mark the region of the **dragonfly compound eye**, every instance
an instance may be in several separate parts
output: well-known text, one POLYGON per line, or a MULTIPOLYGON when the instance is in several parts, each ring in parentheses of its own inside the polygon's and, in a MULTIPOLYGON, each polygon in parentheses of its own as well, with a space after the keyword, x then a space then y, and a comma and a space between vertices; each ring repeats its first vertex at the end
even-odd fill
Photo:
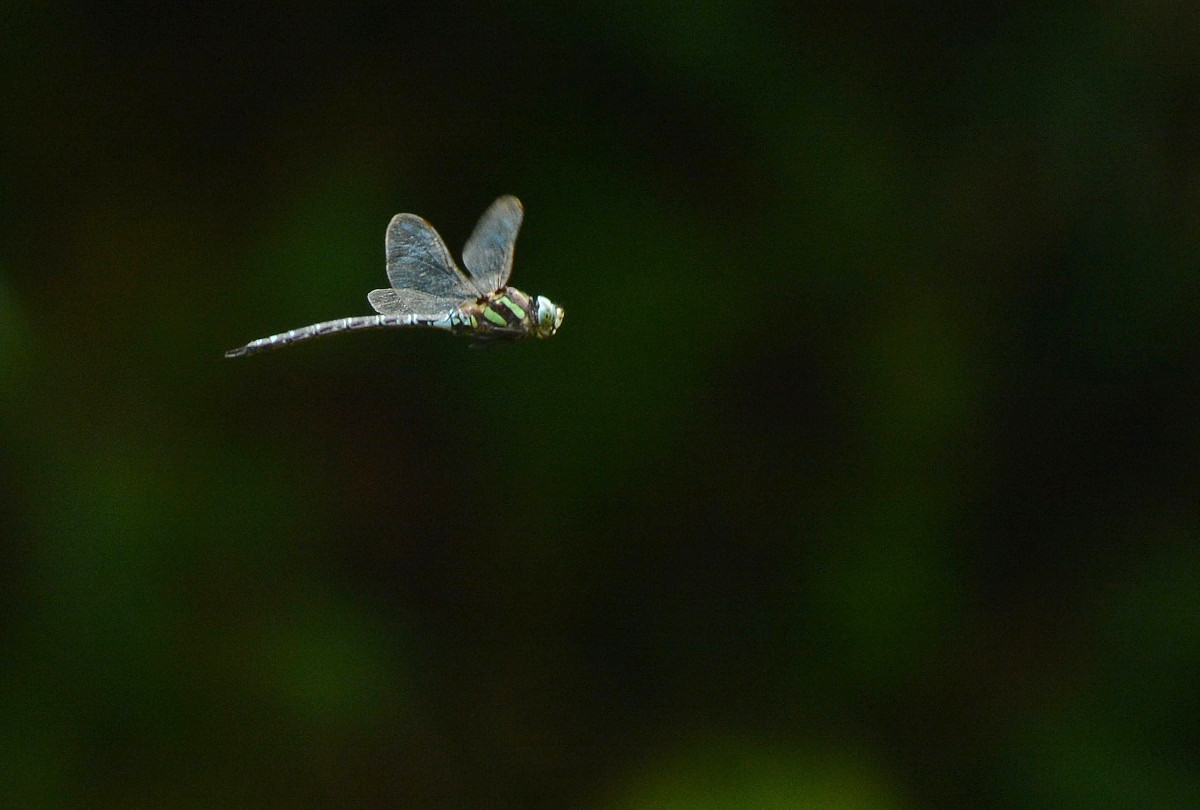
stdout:
POLYGON ((536 300, 537 308, 536 318, 538 327, 538 333, 540 337, 548 337, 554 334, 561 325, 565 314, 563 309, 544 296, 539 295, 536 300))

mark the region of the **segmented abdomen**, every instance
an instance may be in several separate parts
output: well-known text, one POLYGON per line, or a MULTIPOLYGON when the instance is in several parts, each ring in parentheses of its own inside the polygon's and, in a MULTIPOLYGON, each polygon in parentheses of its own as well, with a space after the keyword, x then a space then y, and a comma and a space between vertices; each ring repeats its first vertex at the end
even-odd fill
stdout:
POLYGON ((355 316, 313 324, 253 341, 240 348, 225 352, 227 358, 239 357, 284 346, 297 341, 334 334, 340 332, 389 327, 427 325, 434 325, 433 322, 410 315, 377 315, 373 316, 355 316))

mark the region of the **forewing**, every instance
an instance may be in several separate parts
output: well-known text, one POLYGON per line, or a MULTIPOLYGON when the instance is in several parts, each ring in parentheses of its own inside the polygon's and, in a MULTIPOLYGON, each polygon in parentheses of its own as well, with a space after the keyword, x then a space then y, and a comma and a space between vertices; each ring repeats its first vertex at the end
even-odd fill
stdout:
POLYGON ((490 206, 480 219, 466 245, 463 254, 464 264, 478 286, 487 292, 498 290, 507 284, 512 268, 515 242, 523 219, 523 207, 515 196, 507 195, 499 198, 490 206))
POLYGON ((376 289, 368 294, 368 301, 377 313, 387 315, 399 315, 410 314, 425 317, 438 317, 455 308, 462 302, 462 298, 442 298, 431 296, 413 289, 376 289))
POLYGON ((388 227, 386 237, 387 275, 393 288, 399 291, 410 290, 438 299, 449 299, 457 302, 478 297, 483 293, 474 282, 458 269, 441 238, 430 224, 414 214, 401 213, 393 217, 388 227))

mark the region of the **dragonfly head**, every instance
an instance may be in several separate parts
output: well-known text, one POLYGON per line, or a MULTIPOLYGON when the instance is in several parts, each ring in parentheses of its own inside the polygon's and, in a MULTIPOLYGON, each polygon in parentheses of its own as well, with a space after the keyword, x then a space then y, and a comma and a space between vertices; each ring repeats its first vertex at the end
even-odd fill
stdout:
POLYGON ((540 295, 536 297, 535 319, 535 325, 532 331, 535 336, 541 338, 546 338, 554 335, 563 322, 565 313, 562 307, 558 306, 545 297, 540 295))

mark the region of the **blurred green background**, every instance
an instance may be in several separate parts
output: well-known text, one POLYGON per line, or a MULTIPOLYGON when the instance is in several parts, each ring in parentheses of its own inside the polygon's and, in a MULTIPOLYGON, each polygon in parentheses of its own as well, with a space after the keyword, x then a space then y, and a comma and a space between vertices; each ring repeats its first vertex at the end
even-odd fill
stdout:
POLYGON ((538 807, 643 808, 1200 806, 1200 422, 1200 273, 1200 12, 1188 3, 893 3, 513 3, 312 5, 236 11, 155 4, 4 3, 0 14, 0 596, 0 805, 8 807, 538 807), (221 353, 258 336, 368 310, 366 291, 384 285, 383 229, 399 210, 431 219, 457 254, 480 212, 502 192, 526 203, 513 283, 565 305, 568 318, 556 339, 477 353, 443 334, 366 332, 230 362, 221 353))

